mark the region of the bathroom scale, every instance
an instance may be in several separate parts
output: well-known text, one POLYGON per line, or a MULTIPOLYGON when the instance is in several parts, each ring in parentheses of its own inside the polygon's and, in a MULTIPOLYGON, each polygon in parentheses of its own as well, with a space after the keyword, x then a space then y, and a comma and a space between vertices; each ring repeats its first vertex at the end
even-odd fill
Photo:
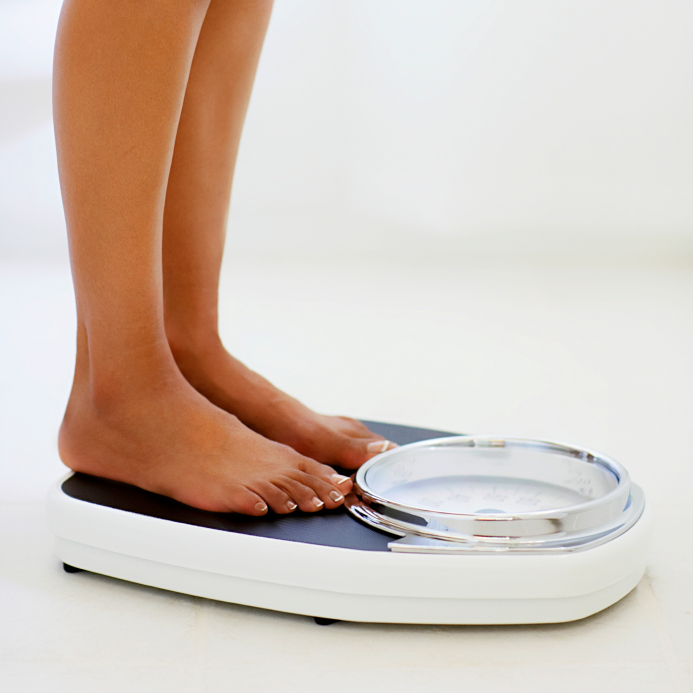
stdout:
POLYGON ((368 428, 401 445, 371 459, 355 473, 353 490, 339 509, 315 513, 269 514, 260 518, 200 510, 133 486, 79 473, 69 473, 51 489, 48 499, 49 518, 56 542, 56 553, 68 573, 84 570, 154 587, 216 600, 314 617, 319 624, 343 621, 422 624, 519 624, 565 622, 587 617, 619 601, 637 585, 645 570, 652 525, 651 509, 621 463, 596 452, 556 442, 497 436, 457 435, 440 431, 367 421, 368 428))

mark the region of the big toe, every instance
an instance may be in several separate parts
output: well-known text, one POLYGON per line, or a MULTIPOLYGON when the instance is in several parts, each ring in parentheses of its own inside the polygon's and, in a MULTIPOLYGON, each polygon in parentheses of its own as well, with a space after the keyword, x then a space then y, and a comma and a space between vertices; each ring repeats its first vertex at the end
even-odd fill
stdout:
POLYGON ((383 439, 373 439, 351 438, 344 446, 339 459, 340 466, 349 469, 355 469, 359 467, 371 458, 388 450, 398 447, 396 443, 383 439))

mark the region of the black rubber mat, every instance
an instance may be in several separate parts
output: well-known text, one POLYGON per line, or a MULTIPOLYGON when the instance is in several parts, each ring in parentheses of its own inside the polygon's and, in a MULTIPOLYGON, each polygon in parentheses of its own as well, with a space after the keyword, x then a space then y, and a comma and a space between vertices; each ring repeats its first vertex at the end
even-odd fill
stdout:
MULTIPOLYGON (((126 484, 84 474, 78 472, 63 483, 62 489, 67 495, 82 501, 170 521, 225 531, 305 543, 371 551, 386 551, 388 543, 392 537, 361 524, 353 519, 344 508, 314 514, 297 511, 289 515, 278 515, 271 513, 261 518, 199 510, 163 496, 126 484)), ((364 421, 370 429, 400 445, 454 434, 440 431, 376 422, 364 421)))

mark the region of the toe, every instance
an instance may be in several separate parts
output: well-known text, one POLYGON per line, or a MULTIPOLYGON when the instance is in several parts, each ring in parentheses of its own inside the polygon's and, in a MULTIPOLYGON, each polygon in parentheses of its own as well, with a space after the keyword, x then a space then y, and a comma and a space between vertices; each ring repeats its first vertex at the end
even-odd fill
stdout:
POLYGON ((329 491, 336 490, 343 495, 345 495, 350 492, 353 485, 352 481, 349 477, 336 473, 332 467, 315 461, 309 458, 304 458, 299 466, 299 470, 309 476, 317 478, 317 480, 324 482, 331 487, 329 491))
MULTIPOLYGON (((315 488, 317 480, 297 471, 297 478, 292 478, 286 477, 277 482, 288 493, 295 499, 301 511, 306 512, 315 512, 323 509, 327 505, 323 497, 324 494, 315 488)), ((337 505, 329 499, 329 494, 326 497, 331 504, 326 507, 334 507, 337 505)))
POLYGON ((344 502, 344 490, 316 476, 302 472, 297 472, 297 481, 303 485, 309 487, 313 496, 309 501, 314 504, 316 497, 326 508, 331 509, 338 507, 344 502))
POLYGON ((262 497, 266 499, 268 504, 272 511, 278 514, 285 514, 293 512, 298 507, 298 502, 294 495, 286 488, 275 482, 264 481, 259 483, 256 490, 261 493, 262 497))
POLYGON ((255 516, 262 516, 266 514, 268 510, 268 505, 262 497, 244 486, 234 485, 229 491, 225 500, 227 506, 226 511, 255 516))
POLYGON ((342 450, 338 463, 342 466, 348 469, 356 469, 368 460, 375 456, 393 448, 397 447, 397 444, 385 439, 371 439, 352 438, 345 441, 342 450))

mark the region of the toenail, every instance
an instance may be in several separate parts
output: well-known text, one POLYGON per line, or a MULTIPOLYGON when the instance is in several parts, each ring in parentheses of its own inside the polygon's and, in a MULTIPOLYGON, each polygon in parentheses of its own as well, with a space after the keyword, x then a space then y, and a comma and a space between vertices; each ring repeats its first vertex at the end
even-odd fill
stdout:
POLYGON ((264 512, 268 509, 266 504, 262 502, 259 502, 255 504, 255 509, 259 512, 264 512))
POLYGON ((334 482, 338 485, 340 485, 344 483, 345 482, 350 480, 349 477, 334 473, 331 477, 334 482))
POLYGON ((369 453, 375 454, 379 454, 384 452, 389 449, 390 446, 396 447, 394 444, 387 440, 381 441, 376 441, 369 444, 367 448, 369 453))
POLYGON ((334 490, 329 493, 331 499, 336 502, 343 500, 343 498, 342 494, 341 494, 335 490, 334 490))
POLYGON ((287 502, 287 506, 290 511, 294 511, 297 507, 297 504, 294 502, 290 500, 288 501, 287 502))
POLYGON ((319 498, 315 497, 314 496, 313 503, 317 508, 321 508, 325 505, 324 504, 319 498))

